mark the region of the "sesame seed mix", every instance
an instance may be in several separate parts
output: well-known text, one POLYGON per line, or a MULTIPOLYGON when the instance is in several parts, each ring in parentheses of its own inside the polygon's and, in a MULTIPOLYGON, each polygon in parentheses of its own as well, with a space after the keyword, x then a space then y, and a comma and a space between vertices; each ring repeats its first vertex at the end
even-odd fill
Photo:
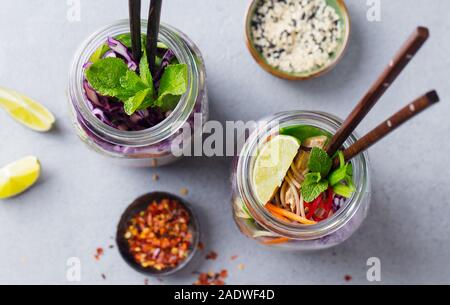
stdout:
POLYGON ((289 73, 300 73, 312 71, 322 68, 331 61, 338 49, 343 35, 341 18, 334 8, 328 5, 325 0, 260 0, 252 19, 251 26, 254 45, 257 50, 271 66, 289 73))

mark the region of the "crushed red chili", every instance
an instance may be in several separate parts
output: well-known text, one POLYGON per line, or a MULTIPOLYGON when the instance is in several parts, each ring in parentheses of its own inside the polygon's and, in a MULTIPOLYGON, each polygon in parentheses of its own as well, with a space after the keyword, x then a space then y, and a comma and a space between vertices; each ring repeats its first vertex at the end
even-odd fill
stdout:
POLYGON ((198 245, 198 250, 203 251, 205 248, 204 244, 202 243, 204 242, 199 242, 198 245))
POLYGON ((94 257, 98 262, 103 255, 104 255, 104 251, 103 248, 97 248, 96 251, 96 255, 95 253, 94 257))
POLYGON ((209 260, 216 260, 218 256, 218 254, 216 252, 212 251, 210 252, 206 255, 206 259, 209 260))
POLYGON ((201 286, 212 285, 221 286, 225 285, 225 281, 224 281, 228 276, 228 271, 226 270, 222 270, 221 272, 217 273, 212 272, 206 273, 200 273, 198 279, 193 285, 201 286))
POLYGON ((130 222, 125 237, 128 241, 130 251, 136 262, 145 268, 153 268, 159 271, 176 267, 180 264, 189 256, 193 240, 193 236, 189 228, 190 220, 190 216, 187 210, 178 202, 174 200, 165 199, 160 202, 155 201, 149 204, 148 208, 137 215, 130 222))

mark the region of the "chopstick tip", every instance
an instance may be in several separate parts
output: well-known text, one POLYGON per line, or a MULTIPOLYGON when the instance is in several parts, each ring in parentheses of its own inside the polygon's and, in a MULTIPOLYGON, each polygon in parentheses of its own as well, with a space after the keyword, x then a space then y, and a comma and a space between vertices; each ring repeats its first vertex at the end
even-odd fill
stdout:
POLYGON ((426 39, 430 36, 430 32, 428 28, 423 26, 419 26, 417 29, 417 31, 419 35, 420 36, 426 39))
POLYGON ((433 91, 428 92, 426 95, 428 99, 429 99, 432 104, 439 102, 440 100, 439 96, 436 90, 431 90, 433 91))

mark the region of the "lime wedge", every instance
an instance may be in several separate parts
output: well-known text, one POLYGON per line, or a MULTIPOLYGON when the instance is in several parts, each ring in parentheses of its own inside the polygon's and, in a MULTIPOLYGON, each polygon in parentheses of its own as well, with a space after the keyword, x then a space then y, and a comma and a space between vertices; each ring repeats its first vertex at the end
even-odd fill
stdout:
POLYGON ((0 107, 5 109, 13 118, 28 127, 36 131, 43 132, 50 130, 55 121, 53 114, 40 104, 28 97, 11 90, 0 88, 0 107))
POLYGON ((295 137, 280 135, 273 138, 262 147, 257 157, 254 169, 253 178, 253 183, 256 194, 261 204, 264 205, 271 200, 275 192, 281 185, 300 148, 300 143, 295 137))
POLYGON ((40 175, 40 165, 38 160, 36 157, 30 156, 10 164, 0 169, 0 199, 6 199, 21 194, 35 184, 38 179, 40 175))

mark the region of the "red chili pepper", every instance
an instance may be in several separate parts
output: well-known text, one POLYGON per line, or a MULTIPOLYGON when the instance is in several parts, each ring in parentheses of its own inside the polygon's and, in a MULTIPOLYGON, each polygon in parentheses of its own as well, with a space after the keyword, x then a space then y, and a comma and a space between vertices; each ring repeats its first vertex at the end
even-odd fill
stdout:
POLYGON ((326 201, 322 201, 322 205, 319 207, 323 209, 323 212, 321 217, 319 217, 314 214, 313 217, 315 221, 319 222, 324 220, 328 218, 329 215, 332 208, 333 198, 333 192, 331 188, 327 190, 326 194, 327 196, 326 201))
POLYGON ((311 220, 314 215, 319 207, 322 201, 322 196, 319 196, 319 197, 312 202, 313 203, 308 203, 308 213, 306 216, 307 219, 311 220))

